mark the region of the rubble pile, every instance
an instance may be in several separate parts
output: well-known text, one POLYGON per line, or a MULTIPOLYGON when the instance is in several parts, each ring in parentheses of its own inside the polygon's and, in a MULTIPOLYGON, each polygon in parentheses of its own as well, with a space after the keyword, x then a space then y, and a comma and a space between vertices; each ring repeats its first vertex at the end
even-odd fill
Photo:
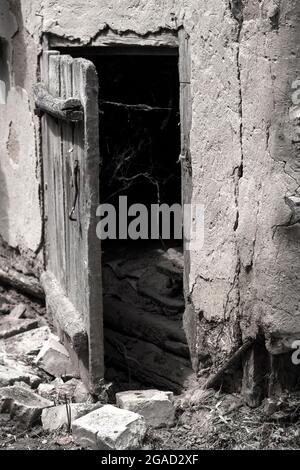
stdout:
POLYGON ((107 404, 90 395, 72 364, 68 353, 57 337, 52 333, 43 318, 26 318, 26 305, 20 304, 13 306, 2 302, 0 309, 0 414, 9 417, 15 424, 17 429, 29 430, 42 425, 44 432, 53 434, 64 442, 73 442, 80 447, 95 449, 114 449, 119 450, 141 448, 148 428, 154 427, 173 426, 175 411, 173 403, 173 393, 156 390, 145 390, 129 391, 114 398, 115 405, 107 404), (61 433, 60 439, 56 434, 61 433))

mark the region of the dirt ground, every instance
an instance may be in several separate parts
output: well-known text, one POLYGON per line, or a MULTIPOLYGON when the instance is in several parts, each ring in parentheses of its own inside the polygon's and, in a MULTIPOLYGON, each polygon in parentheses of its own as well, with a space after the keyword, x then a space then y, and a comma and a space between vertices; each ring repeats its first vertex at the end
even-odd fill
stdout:
MULTIPOLYGON (((299 415, 295 415, 271 417, 266 416, 264 405, 254 411, 242 405, 238 397, 230 395, 221 395, 216 392, 200 404, 178 411, 177 423, 173 428, 156 430, 149 430, 144 443, 144 450, 184 450, 216 449, 237 450, 285 449, 300 449, 300 438, 299 415)), ((49 434, 44 432, 42 427, 38 425, 29 431, 18 430, 17 425, 6 415, 0 415, 0 450, 74 450, 79 448, 73 443, 72 436, 65 431, 49 434)))

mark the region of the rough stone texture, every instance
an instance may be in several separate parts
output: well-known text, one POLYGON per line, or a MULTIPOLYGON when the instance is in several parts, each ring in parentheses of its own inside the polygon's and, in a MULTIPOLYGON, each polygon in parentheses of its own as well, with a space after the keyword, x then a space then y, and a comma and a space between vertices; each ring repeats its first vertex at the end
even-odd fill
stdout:
POLYGON ((34 319, 24 320, 19 320, 7 318, 5 318, 0 320, 0 339, 3 339, 11 337, 33 329, 37 327, 38 325, 38 321, 34 319))
POLYGON ((297 195, 299 186, 299 149, 296 122, 290 120, 289 111, 292 105, 292 83, 300 77, 298 58, 300 5, 298 0, 242 0, 117 0, 113 2, 90 0, 83 2, 75 0, 43 2, 39 0, 29 0, 21 4, 13 1, 11 11, 3 0, 0 7, 1 34, 6 40, 8 65, 0 76, 6 83, 7 103, 0 114, 0 220, 1 234, 12 244, 22 243, 35 250, 41 231, 38 202, 38 186, 35 174, 36 159, 34 134, 38 126, 33 115, 32 85, 36 79, 37 56, 42 32, 48 32, 85 45, 93 41, 106 27, 121 33, 131 31, 140 34, 160 31, 164 28, 175 29, 182 25, 190 36, 191 64, 192 127, 191 132, 192 200, 205 205, 205 243, 202 250, 191 253, 186 297, 188 301, 185 320, 195 368, 223 360, 248 336, 255 336, 259 331, 266 336, 269 352, 280 354, 290 349, 292 341, 299 336, 299 296, 298 281, 300 266, 299 250, 300 236, 299 224, 289 227, 290 211, 283 197, 297 195))
POLYGON ((19 319, 24 318, 25 314, 27 308, 26 305, 22 304, 18 304, 12 309, 9 315, 9 318, 12 319, 19 319))
POLYGON ((140 415, 126 410, 122 410, 110 405, 106 405, 101 408, 86 415, 73 422, 73 436, 76 443, 81 446, 93 449, 106 450, 125 450, 138 449, 141 445, 146 432, 146 427, 144 419, 140 415))
POLYGON ((68 352, 63 345, 59 342, 59 338, 52 334, 51 334, 47 342, 43 346, 35 360, 36 365, 52 376, 56 377, 71 376, 75 374, 68 352))
POLYGON ((47 340, 50 334, 50 329, 46 326, 44 326, 15 336, 11 338, 4 340, 0 340, 0 357, 6 355, 16 356, 21 357, 32 356, 37 355, 40 350, 44 344, 47 340))
POLYGON ((83 383, 84 382, 78 381, 74 391, 73 398, 74 402, 77 403, 84 403, 90 400, 91 398, 91 396, 89 392, 83 383))
POLYGON ((99 403, 93 404, 71 403, 67 405, 61 405, 49 408, 44 409, 42 413, 42 421, 43 429, 46 431, 52 432, 60 429, 65 426, 72 426, 73 422, 83 416, 97 409, 103 405, 99 403))
POLYGON ((35 388, 41 383, 41 377, 37 376, 34 370, 27 366, 19 363, 15 363, 12 365, 8 363, 5 365, 0 364, 0 387, 5 387, 11 385, 13 385, 18 382, 23 382, 29 385, 33 388, 35 388))
POLYGON ((28 427, 37 422, 41 415, 43 409, 47 407, 53 406, 53 403, 45 399, 40 397, 28 389, 20 386, 14 385, 16 386, 0 388, 0 413, 9 413, 11 417, 17 419, 18 423, 28 427))
POLYGON ((156 428, 167 426, 171 426, 174 424, 175 414, 175 409, 173 405, 173 392, 164 392, 157 390, 138 390, 136 391, 131 391, 121 392, 116 394, 116 402, 119 407, 139 414, 144 417, 146 424, 151 427, 156 428))
POLYGON ((85 403, 90 399, 90 395, 85 388, 82 382, 75 378, 71 379, 64 383, 62 379, 58 378, 50 383, 44 383, 40 384, 37 391, 39 395, 43 397, 53 401, 56 403, 65 403, 66 398, 69 402, 80 403, 85 403))

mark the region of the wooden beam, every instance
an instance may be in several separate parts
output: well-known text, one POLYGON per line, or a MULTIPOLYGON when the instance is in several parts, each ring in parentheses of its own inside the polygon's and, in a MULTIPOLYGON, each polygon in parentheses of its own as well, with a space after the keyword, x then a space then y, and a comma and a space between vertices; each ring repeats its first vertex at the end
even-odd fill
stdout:
POLYGON ((0 283, 7 285, 15 289, 24 294, 29 296, 40 300, 44 300, 45 296, 44 292, 39 282, 35 277, 26 275, 17 271, 12 268, 5 270, 0 268, 0 283))
MULTIPOLYGON (((123 50, 124 54, 129 53, 131 48, 133 51, 137 48, 145 49, 146 48, 155 48, 158 54, 160 49, 164 50, 169 49, 169 53, 178 48, 178 36, 177 31, 168 30, 155 33, 150 33, 144 36, 130 32, 115 32, 109 29, 106 29, 89 43, 88 49, 93 50, 95 54, 101 54, 105 48, 113 49, 117 47, 123 50)), ((81 40, 70 40, 66 38, 54 35, 49 35, 49 46, 52 48, 61 48, 63 47, 74 48, 85 47, 81 40)))
POLYGON ((219 370, 219 371, 209 377, 204 387, 206 389, 212 388, 218 384, 223 377, 226 372, 239 361, 248 350, 252 347, 255 342, 255 338, 248 338, 243 344, 225 363, 219 370))
POLYGON ((42 274, 41 278, 41 282, 45 292, 47 301, 47 306, 50 310, 58 327, 64 332, 76 353, 87 349, 88 339, 87 332, 81 317, 62 290, 54 277, 47 271, 42 274))
POLYGON ((35 103, 38 110, 43 111, 52 116, 58 119, 66 121, 77 122, 83 120, 83 108, 80 100, 75 98, 70 98, 64 99, 60 98, 56 98, 50 94, 46 88, 42 83, 38 83, 38 84, 34 86, 35 103))

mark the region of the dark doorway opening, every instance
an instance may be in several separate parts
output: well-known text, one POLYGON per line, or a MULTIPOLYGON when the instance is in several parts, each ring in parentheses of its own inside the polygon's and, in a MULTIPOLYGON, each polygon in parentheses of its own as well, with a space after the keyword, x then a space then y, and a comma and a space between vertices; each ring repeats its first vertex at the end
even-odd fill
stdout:
POLYGON ((181 204, 181 170, 178 161, 180 150, 179 82, 178 75, 178 58, 173 56, 107 56, 101 58, 101 66, 99 70, 100 96, 100 153, 102 160, 101 183, 101 202, 110 202, 117 206, 118 195, 127 195, 129 204, 140 203, 147 205, 156 203, 181 204))
MULTIPOLYGON (((119 196, 127 196, 128 207, 134 204, 144 204, 151 215, 151 204, 181 204, 181 169, 179 161, 180 147, 180 124, 178 55, 153 55, 105 55, 97 64, 99 78, 100 142, 101 168, 100 185, 101 203, 111 203, 115 208, 118 215, 119 196)), ((175 240, 172 228, 169 240, 107 240, 102 243, 103 261, 104 326, 107 378, 114 381, 119 380, 121 368, 125 388, 135 388, 136 379, 146 385, 179 391, 188 373, 188 351, 182 326, 182 317, 184 309, 182 240, 175 240)))

